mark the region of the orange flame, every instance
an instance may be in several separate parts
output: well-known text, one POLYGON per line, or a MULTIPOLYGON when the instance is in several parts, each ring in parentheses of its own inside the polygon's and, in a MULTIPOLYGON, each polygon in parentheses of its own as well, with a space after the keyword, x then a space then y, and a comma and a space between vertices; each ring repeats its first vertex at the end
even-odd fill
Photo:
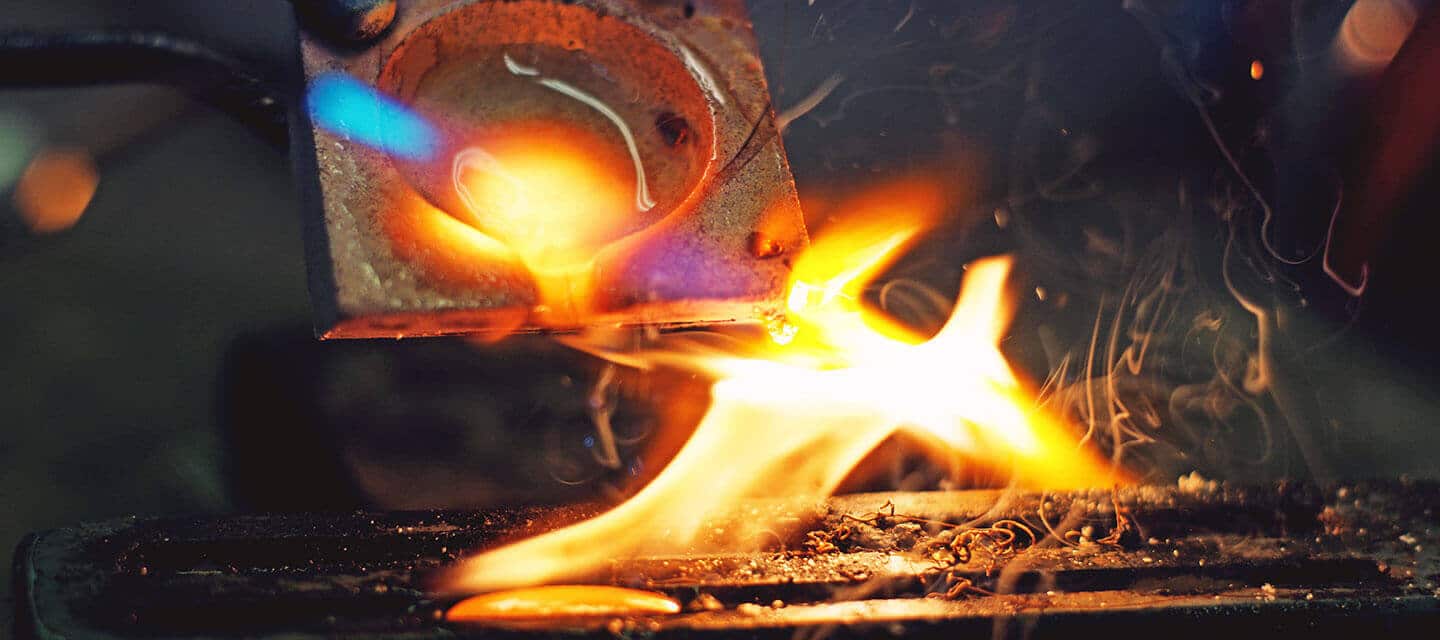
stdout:
MULTIPOLYGON (((818 238, 796 262, 788 300, 789 314, 797 329, 794 341, 750 345, 755 353, 721 352, 694 346, 610 358, 634 366, 679 366, 713 375, 712 405, 689 440, 660 474, 628 501, 596 518, 470 558, 451 577, 450 588, 463 591, 490 591, 573 579, 592 573, 619 556, 695 551, 706 545, 732 549, 758 546, 759 531, 731 530, 718 538, 706 522, 749 497, 822 497, 830 494, 871 451, 898 431, 913 434, 943 452, 964 453, 1013 464, 1017 483, 1031 487, 1068 488, 1104 486, 1121 479, 1106 463, 1079 450, 1076 435, 1055 417, 1043 413, 1009 366, 998 346, 1013 313, 1004 289, 1012 261, 1002 256, 970 263, 957 306, 941 331, 928 340, 862 303, 861 291, 935 219, 940 203, 935 189, 913 188, 907 197, 873 200, 818 238)), ((777 522, 755 523, 773 533, 777 522)))

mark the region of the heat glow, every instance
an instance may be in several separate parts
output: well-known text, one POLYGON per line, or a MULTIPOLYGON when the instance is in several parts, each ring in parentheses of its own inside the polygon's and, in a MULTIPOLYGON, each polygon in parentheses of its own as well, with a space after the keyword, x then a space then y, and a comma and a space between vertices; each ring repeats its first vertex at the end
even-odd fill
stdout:
POLYGON ((1037 409, 1034 394, 1019 381, 998 347, 1014 312, 1005 288, 1012 261, 1002 256, 970 263, 957 305, 942 330, 931 338, 914 332, 863 302, 862 291, 935 219, 939 202, 914 189, 915 197, 866 201, 866 206, 848 209, 848 222, 833 223, 796 262, 788 302, 789 317, 799 330, 784 345, 762 340, 720 351, 691 342, 636 354, 600 354, 624 365, 697 371, 713 377, 712 404, 690 439, 661 473, 631 499, 598 517, 470 558, 457 569, 446 586, 453 591, 482 592, 583 579, 617 559, 635 555, 754 549, 784 532, 782 523, 767 521, 717 531, 706 522, 754 497, 822 497, 834 492, 850 471, 881 443, 901 431, 913 435, 943 455, 961 454, 1013 469, 1014 482, 1027 487, 1056 489, 1107 486, 1120 480, 1118 472, 1077 446, 1078 434, 1056 418, 1037 409))
POLYGON ((595 254, 636 218, 634 183, 626 156, 594 134, 577 127, 539 120, 507 123, 502 134, 487 136, 482 142, 458 151, 452 162, 453 187, 467 209, 461 216, 475 228, 501 241, 520 259, 535 279, 542 301, 536 320, 542 323, 574 324, 589 312, 595 254))

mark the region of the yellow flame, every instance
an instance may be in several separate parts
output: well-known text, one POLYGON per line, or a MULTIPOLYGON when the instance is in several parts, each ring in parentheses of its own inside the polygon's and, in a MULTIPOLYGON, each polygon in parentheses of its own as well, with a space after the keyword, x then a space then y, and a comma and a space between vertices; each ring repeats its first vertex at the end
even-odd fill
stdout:
MULTIPOLYGON (((1120 479, 1106 464, 1078 449, 1076 433, 1040 410, 998 349, 1013 312, 1004 288, 1012 263, 1004 256, 970 263, 957 305, 941 332, 928 340, 864 304, 862 290, 933 221, 939 204, 921 188, 910 197, 883 199, 852 211, 856 216, 831 226, 796 263, 787 306, 799 333, 786 344, 753 344, 748 352, 671 348, 621 360, 639 366, 679 366, 713 375, 712 404, 692 436, 663 471, 631 499, 596 518, 470 558, 451 577, 449 588, 462 591, 489 591, 574 579, 594 572, 615 558, 647 553, 680 553, 699 550, 702 528, 712 517, 752 497, 821 497, 830 494, 871 451, 898 431, 913 434, 942 451, 983 457, 988 463, 1013 466, 1017 483, 1031 487, 1066 488, 1103 486, 1120 479)), ((707 527, 706 544, 729 549, 756 545, 756 531, 730 531, 720 540, 707 527)), ((780 523, 754 523, 772 533, 780 523)))

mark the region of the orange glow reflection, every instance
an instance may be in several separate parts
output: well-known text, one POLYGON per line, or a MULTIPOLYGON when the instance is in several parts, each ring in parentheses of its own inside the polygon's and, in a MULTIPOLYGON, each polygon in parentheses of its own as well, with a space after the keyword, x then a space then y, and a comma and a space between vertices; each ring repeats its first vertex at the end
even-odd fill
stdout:
POLYGON ((98 171, 90 154, 77 150, 52 149, 40 152, 29 164, 21 176, 14 190, 13 198, 20 217, 34 234, 47 234, 68 230, 76 224, 90 204, 99 183, 98 171))
POLYGON ((1380 70, 1387 66, 1397 53, 1412 30, 1417 19, 1417 12, 1410 0, 1357 0, 1347 13, 1336 37, 1335 46, 1342 62, 1356 72, 1372 72, 1380 70))
POLYGON ((588 261, 598 247, 636 214, 629 158, 595 134, 579 127, 541 121, 507 123, 501 133, 459 152, 454 159, 454 187, 468 207, 472 224, 503 241, 533 267, 554 268, 588 261))
POLYGON ((705 522, 752 497, 820 497, 833 493, 849 473, 881 443, 899 432, 915 436, 939 454, 964 454, 1013 471, 1014 482, 1026 487, 1065 488, 1106 486, 1123 478, 1098 458, 1078 448, 1076 430, 1038 409, 1034 395, 1019 381, 998 348, 1014 311, 1004 288, 1012 262, 1003 256, 970 263, 956 308, 941 331, 932 338, 917 334, 864 303, 860 291, 935 221, 942 206, 937 188, 914 185, 853 201, 845 218, 833 223, 796 262, 788 303, 790 317, 798 331, 785 345, 763 340, 721 350, 692 341, 638 354, 601 354, 636 367, 677 367, 713 376, 712 404, 688 442, 661 473, 631 499, 596 518, 468 559, 451 578, 449 588, 471 592, 521 587, 578 578, 604 567, 613 559, 642 554, 757 548, 766 537, 785 534, 782 523, 744 521, 719 532, 705 522))

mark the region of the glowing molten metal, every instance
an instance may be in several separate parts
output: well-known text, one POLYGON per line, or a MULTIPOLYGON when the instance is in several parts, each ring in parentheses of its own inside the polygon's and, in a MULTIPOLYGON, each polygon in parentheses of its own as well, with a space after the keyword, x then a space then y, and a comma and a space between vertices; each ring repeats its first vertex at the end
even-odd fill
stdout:
POLYGON ((997 347, 1013 315, 1004 287, 1012 262, 1007 258, 989 258, 970 263, 957 306, 939 334, 927 339, 864 304, 861 290, 924 230, 938 207, 934 198, 889 202, 880 209, 853 210, 855 223, 832 225, 796 263, 788 302, 790 319, 799 331, 784 345, 762 340, 720 351, 690 343, 635 355, 608 355, 615 361, 637 367, 680 367, 713 376, 712 404, 693 435, 665 469, 629 501, 593 519, 473 557, 462 564, 448 586, 454 590, 480 592, 564 581, 592 574, 615 559, 635 555, 760 548, 765 533, 773 538, 778 522, 758 522, 751 531, 737 525, 721 533, 705 525, 711 517, 754 497, 823 497, 835 491, 847 474, 883 441, 902 430, 930 444, 939 454, 983 457, 988 463, 1013 466, 1015 482, 1029 487, 1066 488, 1105 486, 1117 480, 1114 469, 1078 449, 1072 430, 1036 408, 1035 398, 1019 381, 997 347))
POLYGON ((599 246, 615 235, 615 230, 635 215, 632 177, 611 167, 628 168, 628 159, 583 129, 542 121, 507 124, 504 134, 458 152, 453 161, 452 179, 474 225, 506 242, 533 270, 559 269, 588 263, 599 246))
POLYGON ((636 213, 633 177, 612 167, 628 167, 627 158, 584 130, 551 122, 539 121, 507 124, 505 134, 458 152, 453 161, 452 177, 456 191, 467 208, 471 224, 505 243, 524 264, 535 279, 542 301, 537 322, 563 324, 579 322, 588 312, 592 293, 593 260, 597 251, 631 221, 636 213))

